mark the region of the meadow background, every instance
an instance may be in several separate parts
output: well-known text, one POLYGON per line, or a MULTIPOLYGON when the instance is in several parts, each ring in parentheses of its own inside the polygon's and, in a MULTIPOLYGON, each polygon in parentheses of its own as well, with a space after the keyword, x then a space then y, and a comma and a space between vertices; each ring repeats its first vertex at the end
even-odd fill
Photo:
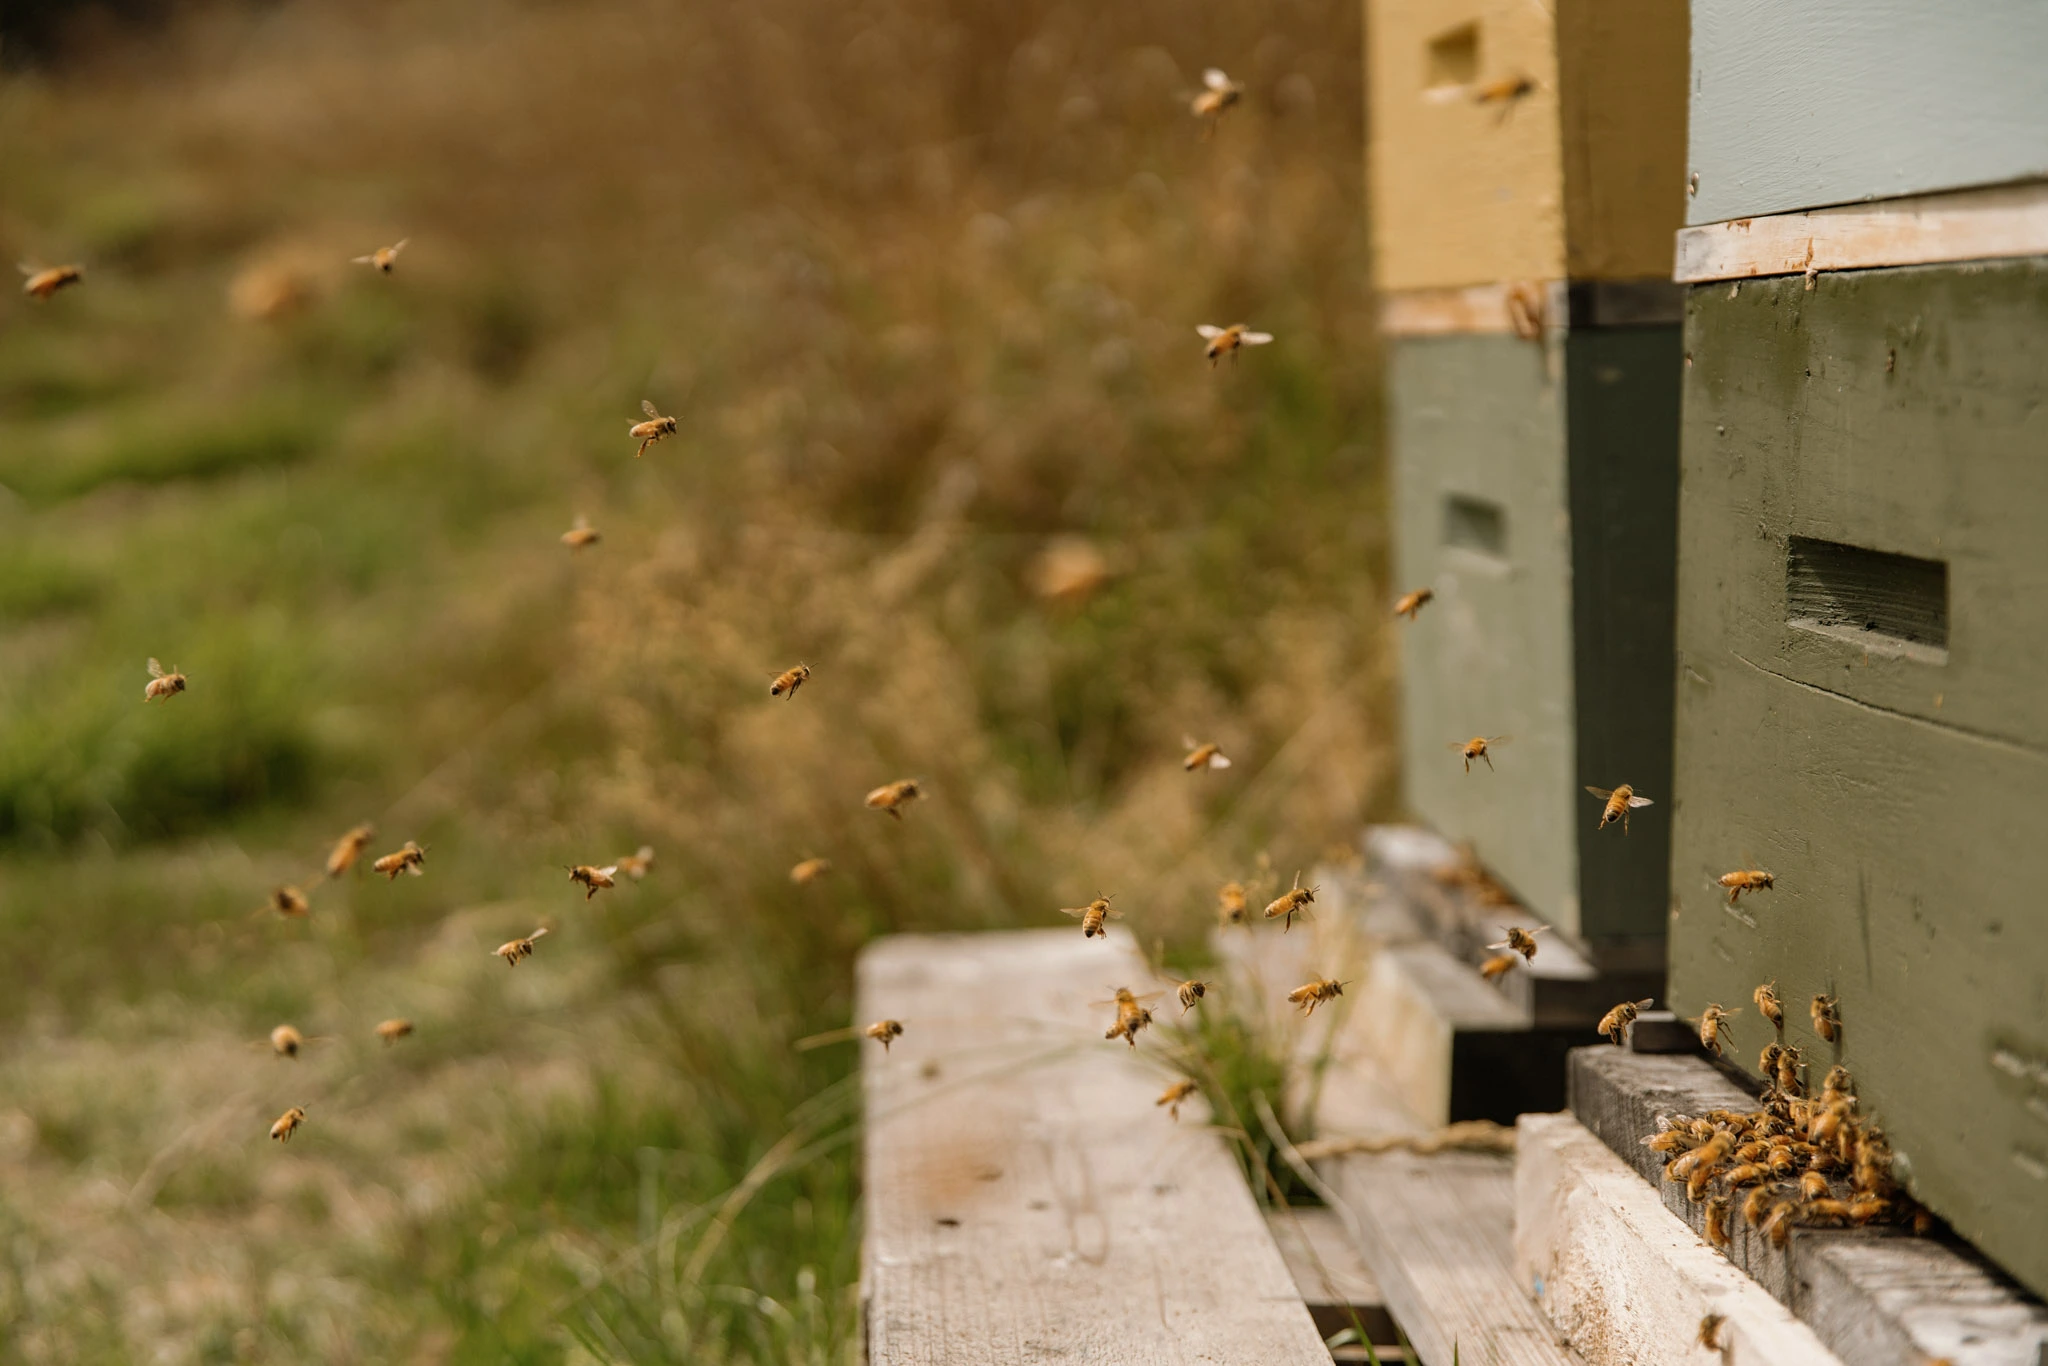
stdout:
POLYGON ((847 1022, 857 948, 884 932, 1065 923, 1055 909, 1113 889, 1141 939, 1196 964, 1224 878, 1311 865, 1392 805, 1383 484, 1363 205, 1359 13, 1354 0, 589 0, 289 0, 120 14, 25 2, 0 38, 0 252, 87 266, 86 283, 43 304, 0 290, 0 1362, 852 1360, 859 1233, 856 1050, 789 1045, 847 1022), (359 820, 430 846, 423 879, 317 881, 327 845, 359 820), (586 903, 561 866, 655 846, 653 874, 586 903), (1246 81, 1247 97, 1208 141, 1185 107, 1210 63, 1246 81), (1278 342, 1212 370, 1193 326, 1246 320, 1278 342), (861 807, 868 788, 911 775, 928 791, 900 824, 861 807), (681 424, 638 462, 626 433, 644 395, 681 424), (1184 734, 1221 740, 1237 766, 1193 779, 1177 763, 1184 734), (144 707, 148 655, 188 673, 188 694, 144 707), (285 922, 258 910, 280 882, 311 890, 312 916, 285 922), (514 973, 489 949, 544 922, 554 934, 514 973), (297 1063, 271 1057, 264 1035, 287 1019, 316 1040, 297 1063), (767 679, 800 659, 816 673, 792 704, 768 699, 767 679), (409 235, 389 279, 347 259, 409 235), (556 539, 582 512, 605 539, 574 557, 556 539), (264 1135, 291 1104, 310 1114, 288 1149, 264 1135), (419 1032, 387 1050, 368 1031, 398 1014, 419 1032), (801 888, 786 871, 813 855, 835 871, 801 888))

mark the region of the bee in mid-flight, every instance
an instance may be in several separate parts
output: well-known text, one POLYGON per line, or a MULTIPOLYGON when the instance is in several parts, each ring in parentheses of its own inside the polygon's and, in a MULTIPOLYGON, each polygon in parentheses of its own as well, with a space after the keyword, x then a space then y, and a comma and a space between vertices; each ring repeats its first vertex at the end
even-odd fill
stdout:
POLYGON ((801 663, 778 675, 771 683, 769 690, 771 697, 786 696, 792 699, 796 692, 810 677, 811 669, 807 663, 801 663))
POLYGON ((1219 745, 1213 742, 1197 743, 1191 737, 1183 739, 1188 751, 1183 760, 1184 769, 1191 772, 1208 769, 1220 770, 1231 768, 1231 760, 1221 752, 1219 745))
POLYGON ((1408 593, 1400 598, 1393 609, 1396 616, 1404 616, 1412 622, 1423 606, 1432 601, 1435 595, 1432 588, 1425 587, 1408 593))
POLYGON ((310 911, 310 903, 303 891, 296 886, 284 885, 273 890, 268 906, 264 908, 286 918, 297 918, 307 916, 310 911))
POLYGON ((1537 89, 1536 81, 1525 74, 1517 74, 1475 87, 1472 92, 1473 102, 1480 105, 1498 105, 1501 109, 1496 121, 1505 121, 1517 103, 1537 89))
POLYGON ((376 1034, 387 1046, 415 1032, 413 1022, 403 1018, 392 1018, 380 1022, 375 1029, 376 1034))
POLYGON ((1585 790, 1605 802, 1597 828, 1601 830, 1618 821, 1623 824, 1625 835, 1628 831, 1628 818, 1630 810, 1654 804, 1651 799, 1636 794, 1630 785, 1624 784, 1614 790, 1610 790, 1588 785, 1585 790))
POLYGON ((519 961, 533 954, 536 940, 549 932, 545 926, 536 929, 531 935, 506 942, 494 950, 494 955, 506 960, 508 967, 515 967, 519 961))
POLYGON ((616 869, 625 873, 636 881, 643 879, 654 862, 655 852, 652 846, 643 845, 635 853, 619 857, 616 864, 616 869))
POLYGON ((1143 1003, 1155 998, 1157 992, 1141 998, 1136 996, 1126 987, 1113 988, 1117 1019, 1105 1033, 1105 1039, 1123 1038, 1134 1049, 1137 1033, 1152 1023, 1152 1012, 1143 1003))
POLYGON ((397 259, 409 242, 409 237, 389 246, 381 247, 366 255, 353 258, 351 263, 369 265, 381 273, 388 274, 392 273, 397 259))
POLYGON ((586 886, 586 900, 593 898, 599 890, 610 889, 616 885, 615 876, 619 869, 617 864, 604 867, 585 865, 572 866, 568 869, 570 881, 586 886))
POLYGON ((1532 961, 1539 946, 1534 936, 1550 928, 1546 925, 1540 925, 1530 930, 1524 930, 1517 927, 1504 927, 1504 942, 1488 945, 1488 949, 1507 950, 1520 954, 1526 961, 1532 961))
POLYGON ((829 859, 815 857, 801 861, 789 870, 789 880, 798 885, 807 885, 830 870, 832 865, 829 859))
POLYGON ((1318 1005, 1333 1000, 1342 995, 1344 983, 1334 979, 1315 979, 1289 992, 1286 999, 1302 1009, 1304 1016, 1312 1015, 1318 1005))
POLYGON ((660 414, 651 401, 643 399, 641 407, 648 420, 631 425, 629 432, 630 436, 641 442, 636 454, 636 458, 643 456, 647 447, 675 433, 677 429, 677 419, 660 414))
POLYGON ((866 794, 865 805, 870 808, 885 811, 896 819, 901 819, 901 807, 922 795, 918 782, 912 779, 902 779, 879 787, 866 794))
POLYGON ((1753 991, 1753 999, 1761 1015, 1771 1023, 1774 1028, 1782 1034, 1784 1020, 1782 1006, 1775 990, 1775 979, 1772 982, 1760 985, 1753 991))
POLYGON ((1488 981, 1494 981, 1507 974, 1515 965, 1518 960, 1516 955, 1511 953, 1502 953, 1491 956, 1482 963, 1479 969, 1483 978, 1488 981))
POLYGON ((1110 906, 1111 897, 1099 895, 1082 908, 1060 908, 1061 913, 1080 920, 1086 938, 1106 936, 1106 919, 1122 919, 1122 914, 1110 906))
POLYGON ((1719 1004, 1709 1004, 1704 1008, 1698 1023, 1698 1033, 1702 1046, 1716 1056, 1721 1056, 1720 1035, 1727 1027, 1727 1021, 1734 1012, 1725 1011, 1719 1004))
POLYGON ((402 873, 409 873, 414 876, 423 876, 424 847, 409 839, 398 851, 377 858, 372 865, 373 871, 385 875, 387 879, 394 880, 402 873))
POLYGON ((881 1019, 867 1026, 862 1032, 865 1037, 881 1043, 887 1053, 893 1040, 904 1034, 904 1026, 900 1021, 893 1019, 881 1019))
POLYGON ((295 1059, 305 1041, 300 1032, 289 1024, 280 1024, 271 1031, 269 1038, 273 1050, 278 1056, 295 1059))
POLYGON ((1175 982, 1176 996, 1182 1008, 1183 1014, 1192 1009, 1204 998, 1206 991, 1213 983, 1192 979, 1175 982))
POLYGON ((145 687, 145 701, 167 699, 185 690, 187 686, 186 676, 179 672, 166 670, 153 656, 147 660, 147 667, 152 679, 145 687))
POLYGON ((1177 1122, 1181 1104, 1196 1093, 1197 1087, 1193 1081, 1183 1078, 1168 1085, 1156 1101, 1154 1105, 1168 1108, 1170 1117, 1177 1122))
POLYGON ((1264 919, 1285 918, 1283 932, 1291 929, 1292 916, 1297 913, 1305 913, 1305 907, 1314 901, 1317 888, 1302 888, 1299 883, 1299 871, 1297 871, 1292 888, 1267 905, 1264 911, 1264 919))
POLYGON ((1641 1011, 1647 1009, 1652 1003, 1652 997, 1638 1001, 1620 1003, 1604 1015, 1596 1027, 1596 1031, 1605 1035, 1616 1045, 1624 1044, 1627 1030, 1637 1019, 1641 1011))
POLYGON ((1727 890, 1729 906, 1733 906, 1744 892, 1774 889, 1774 875, 1768 871, 1752 869, 1739 869, 1721 875, 1717 880, 1719 885, 1727 890))
POLYGON ((37 299, 47 299, 64 287, 82 282, 83 274, 82 267, 75 265, 43 267, 24 262, 17 266, 25 277, 23 288, 24 294, 37 299))
POLYGON ((306 1113, 303 1107, 291 1107, 270 1128, 270 1138, 282 1142, 289 1141, 293 1133, 305 1122, 306 1113))
POLYGON ((1824 1041, 1832 1044, 1840 1039, 1841 1025, 1837 998, 1830 995, 1815 995, 1810 1005, 1810 1013, 1814 1029, 1824 1041))
POLYGON ((374 835, 374 827, 364 823, 352 829, 339 839, 328 856, 325 867, 327 876, 331 878, 339 878, 350 870, 356 863, 374 835))
POLYGON ((587 518, 579 513, 570 529, 560 536, 560 541, 574 552, 594 544, 601 540, 601 534, 591 526, 587 518))
POLYGON ((1224 884, 1218 891, 1218 918, 1220 926, 1243 925, 1247 919, 1247 892, 1242 883, 1233 880, 1224 884))
POLYGON ((1465 772, 1470 773, 1470 763, 1476 759, 1485 761, 1489 769, 1493 769, 1489 753, 1489 748, 1508 742, 1512 737, 1505 735, 1491 737, 1476 736, 1467 741, 1454 741, 1449 743, 1448 748, 1460 752, 1464 762, 1465 772))
POLYGON ((1243 92, 1242 85, 1231 80, 1222 70, 1211 67, 1203 72, 1204 90, 1193 97, 1190 111, 1196 116, 1205 120, 1204 140, 1211 136, 1225 111, 1240 100, 1243 92))
POLYGON ((1196 330, 1206 343, 1205 354, 1213 365, 1226 353, 1235 360, 1237 352, 1243 347, 1269 344, 1275 339, 1271 334, 1248 330, 1247 325, 1241 323, 1223 327, 1206 324, 1198 325, 1196 330))

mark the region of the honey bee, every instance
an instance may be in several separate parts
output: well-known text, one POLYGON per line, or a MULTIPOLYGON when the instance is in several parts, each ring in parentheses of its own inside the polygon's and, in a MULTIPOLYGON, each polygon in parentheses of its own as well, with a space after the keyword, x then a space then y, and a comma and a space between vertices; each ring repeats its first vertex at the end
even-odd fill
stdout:
POLYGON ((75 264, 52 267, 42 267, 24 262, 17 267, 25 277, 22 290, 26 295, 39 300, 48 298, 64 287, 82 282, 83 268, 75 264))
POLYGON ((596 543, 601 539, 601 534, 590 525, 586 516, 578 514, 571 528, 560 536, 560 541, 574 552, 596 543))
POLYGON ((1304 888, 1299 885, 1299 870, 1297 870, 1292 888, 1267 905, 1264 911, 1264 919, 1285 918, 1283 932, 1291 929, 1292 916, 1297 913, 1306 914, 1304 908, 1315 900, 1316 887, 1304 888))
POLYGON ((1742 1207, 1742 1216, 1750 1228, 1759 1228, 1763 1223, 1774 1196, 1769 1186, 1760 1184, 1745 1197, 1742 1207))
POLYGON ((388 274, 392 273, 397 259, 409 242, 409 237, 392 245, 379 248, 367 255, 352 258, 352 263, 369 265, 381 273, 388 274))
POLYGON ((1853 1093, 1853 1077, 1845 1066, 1838 1064, 1830 1068, 1823 1081, 1823 1098, 1847 1101, 1853 1093))
POLYGON ((1289 1003, 1299 1006, 1305 1016, 1312 1015, 1317 1006, 1341 996, 1344 984, 1334 979, 1315 979, 1289 992, 1287 998, 1289 1003))
POLYGON ((494 950, 494 955, 502 958, 507 962, 508 968, 513 967, 522 959, 532 955, 535 948, 535 941, 549 932, 545 926, 536 929, 531 935, 506 942, 494 950))
POLYGON ((1841 1034, 1841 1023, 1838 1011, 1838 999, 1830 995, 1815 995, 1810 1006, 1810 1013, 1814 1029, 1825 1042, 1837 1043, 1841 1034))
POLYGON ((1176 995, 1184 1014, 1204 998, 1206 991, 1213 983, 1190 979, 1185 981, 1180 981, 1175 984, 1176 995))
POLYGON ((1727 1026, 1726 1022, 1734 1012, 1728 1012, 1717 1004, 1710 1004, 1703 1010, 1698 1023, 1698 1032, 1701 1043, 1709 1052, 1718 1057, 1721 1053, 1720 1035, 1727 1026))
POLYGON ((1796 1209, 1792 1201, 1780 1200, 1773 1205, 1760 1230, 1769 1240, 1774 1247, 1782 1250, 1788 1245, 1791 1231, 1791 1222, 1796 1209))
POLYGON ((1516 927, 1504 927, 1505 938, 1503 942, 1486 946, 1490 949, 1507 950, 1518 953, 1527 961, 1532 961, 1539 946, 1534 936, 1551 927, 1539 924, 1535 929, 1526 931, 1516 927))
POLYGON ((1404 616, 1412 622, 1423 607, 1434 599, 1435 594, 1432 588, 1425 587, 1410 592, 1402 596, 1394 606, 1393 614, 1400 618, 1404 616))
POLYGON ((830 860, 820 857, 804 859, 789 870, 789 880, 798 885, 807 885, 830 870, 832 866, 830 860))
POLYGON ((1625 1032, 1636 1020, 1640 1012, 1650 1006, 1653 998, 1647 998, 1640 1001, 1620 1003, 1604 1015, 1596 1027, 1596 1031, 1607 1036, 1614 1045, 1622 1045, 1625 1041, 1625 1032))
POLYGON ((1515 965, 1518 960, 1513 953, 1503 953, 1490 956, 1481 965, 1479 970, 1483 978, 1488 981, 1494 981, 1506 975, 1515 965))
POLYGON ((1183 1078, 1168 1085, 1156 1101, 1154 1105, 1168 1107, 1171 1118, 1177 1123, 1180 1105, 1196 1092, 1197 1086, 1193 1081, 1183 1078))
POLYGON ((1696 1172, 1703 1170, 1710 1172, 1722 1164, 1731 1154, 1735 1145, 1734 1135, 1726 1130, 1714 1130, 1701 1144, 1682 1155, 1667 1166, 1667 1178, 1674 1180, 1687 1180, 1696 1172))
POLYGON ((1218 917, 1220 926, 1243 925, 1247 919, 1247 889, 1239 882, 1233 880, 1223 885, 1218 892, 1218 917))
POLYGON ((1218 744, 1211 742, 1197 744, 1192 738, 1185 738, 1184 743, 1188 750, 1183 760, 1184 770, 1191 772, 1207 769, 1219 770, 1231 768, 1231 760, 1221 752, 1218 744))
POLYGON ((305 1120, 306 1114, 304 1107, 291 1107, 270 1127, 270 1138, 286 1143, 305 1120))
POLYGON ((887 1053, 892 1042, 904 1033, 904 1026, 898 1019, 886 1018, 867 1025, 862 1032, 863 1036, 881 1043, 887 1053))
POLYGON ((1612 823, 1619 821, 1624 825, 1624 834, 1628 833, 1628 817, 1631 809, 1643 807, 1653 804, 1652 799, 1637 795, 1629 784, 1624 784, 1614 790, 1609 790, 1589 785, 1584 789, 1605 802, 1597 829, 1603 830, 1612 823))
POLYGON ((1525 74, 1516 74, 1474 87, 1472 91, 1473 102, 1481 106, 1494 105, 1501 106, 1497 122, 1505 120, 1519 101, 1535 91, 1537 84, 1534 79, 1525 74))
POLYGON ((1489 751, 1490 747, 1505 743, 1512 737, 1504 735, 1493 737, 1475 736, 1469 740, 1448 742, 1447 748, 1460 754, 1464 762, 1465 772, 1469 774, 1471 763, 1475 760, 1483 760, 1489 769, 1493 769, 1489 751))
POLYGON ((624 872, 636 881, 643 879, 651 867, 655 857, 655 852, 652 846, 642 845, 635 853, 620 857, 615 864, 618 870, 624 872))
POLYGON ((1234 360, 1240 349, 1247 346, 1258 346, 1271 343, 1275 338, 1270 334, 1248 330, 1247 325, 1241 323, 1223 327, 1206 324, 1196 326, 1196 331, 1206 342, 1205 354, 1213 365, 1224 355, 1229 354, 1234 360))
POLYGON ((1099 895, 1082 908, 1060 908, 1061 913, 1080 920, 1084 933, 1084 938, 1106 937, 1105 919, 1122 918, 1121 913, 1110 906, 1111 897, 1099 895))
MULTIPOLYGON (((1681 1127, 1665 1127, 1654 1134, 1641 1139, 1642 1144, 1655 1152, 1666 1153, 1675 1152, 1690 1146, 1693 1140, 1688 1130, 1681 1127)), ((1665 1124, 1670 1122, 1661 1116, 1658 1123, 1665 1124)))
POLYGON ((185 690, 187 686, 186 676, 179 672, 165 670, 153 656, 147 660, 147 667, 152 680, 145 686, 145 701, 167 699, 185 690))
POLYGON ((268 906, 264 908, 273 911, 284 918, 299 918, 310 914, 310 904, 306 895, 297 886, 285 885, 273 890, 268 906))
POLYGON ((1778 1060, 1783 1050, 1780 1044, 1773 1042, 1765 1046, 1760 1055, 1758 1069, 1767 1082, 1774 1078, 1778 1060))
POLYGON ((374 836, 374 827, 364 823, 352 829, 339 839, 328 856, 325 867, 329 879, 341 877, 353 867, 374 836))
POLYGON ((1774 889, 1774 875, 1768 871, 1751 869, 1730 871, 1718 877, 1718 884, 1728 891, 1728 904, 1733 907, 1742 893, 1774 889))
POLYGON ((412 1021, 402 1018, 392 1018, 380 1022, 375 1028, 376 1036, 388 1046, 409 1035, 415 1031, 412 1021))
POLYGON ((1797 1172, 1800 1164, 1798 1154, 1789 1147, 1775 1147, 1769 1154, 1767 1163, 1774 1177, 1790 1180, 1797 1172))
POLYGON ((270 1032, 269 1039, 274 1052, 279 1056, 295 1059, 301 1047, 305 1041, 300 1032, 289 1024, 280 1024, 270 1032))
POLYGON ((801 663, 785 671, 772 680, 769 689, 771 697, 785 696, 793 698, 797 690, 807 681, 811 674, 811 667, 806 663, 801 663))
POLYGON ((1717 1174, 1717 1168, 1702 1165, 1693 1170, 1686 1182, 1687 1198, 1694 1203, 1698 1203, 1704 1199, 1710 1184, 1717 1174))
POLYGON ((1155 998, 1156 993, 1142 998, 1136 996, 1126 987, 1113 988, 1117 1018, 1105 1034, 1105 1039, 1123 1038, 1134 1049, 1136 1034, 1152 1022, 1152 1013, 1143 1003, 1155 998))
POLYGON ((1759 1162, 1752 1161, 1741 1163, 1727 1171, 1725 1180, 1732 1189, 1755 1185, 1768 1181, 1771 1174, 1767 1166, 1759 1162))
POLYGON ((409 873, 414 876, 423 876, 424 848, 409 839, 401 849, 378 858, 372 864, 373 871, 383 874, 391 881, 402 873, 409 873))
MULTIPOLYGON (((1772 982, 1759 985, 1753 993, 1753 1000, 1761 1015, 1769 1021, 1775 1030, 1782 1034, 1783 1028, 1783 1013, 1782 1006, 1776 993, 1775 978, 1772 982)), ((1763 1069, 1767 1074, 1771 1069, 1767 1063, 1763 1069)))
POLYGON ((641 442, 635 457, 641 457, 649 446, 676 433, 677 419, 661 415, 650 401, 643 399, 641 406, 647 420, 630 425, 629 435, 641 442))
POLYGON ((917 780, 903 779, 879 787, 866 794, 865 803, 868 808, 885 811, 896 819, 901 820, 901 806, 923 795, 917 780))
POLYGON ((1827 1177, 1821 1173, 1809 1170, 1799 1177, 1799 1187, 1802 1198, 1808 1201, 1815 1201, 1826 1195, 1829 1187, 1827 1177))
POLYGON ((618 865, 599 867, 586 865, 568 867, 569 879, 586 887, 586 900, 593 898, 598 891, 614 887, 618 865))
POLYGON ((1786 1046, 1781 1049, 1776 1062, 1776 1080, 1778 1093, 1783 1097, 1796 1098, 1804 1093, 1799 1071, 1803 1063, 1803 1054, 1797 1046, 1786 1046))
POLYGON ((1726 1317, 1717 1313, 1709 1313, 1701 1318, 1697 1339, 1698 1345, 1705 1349, 1717 1351, 1721 1350, 1721 1329, 1726 1317))
POLYGON ((1884 1216, 1889 1211, 1889 1203, 1885 1198, 1874 1195, 1859 1195, 1848 1201, 1848 1218, 1860 1227, 1884 1216))
POLYGON ((1851 1208, 1849 1204, 1837 1199, 1814 1199, 1807 1202, 1802 1212, 1807 1218, 1845 1222, 1851 1218, 1851 1208))
POLYGON ((1726 1197, 1717 1197, 1705 1202, 1705 1233, 1708 1243, 1717 1248, 1726 1249, 1732 1242, 1729 1225, 1731 1210, 1731 1200, 1726 1197))
POLYGON ((1193 97, 1190 108, 1194 115, 1205 120, 1204 139, 1211 137, 1225 111, 1242 97, 1243 85, 1233 81, 1220 69, 1210 68, 1203 72, 1204 90, 1193 97))

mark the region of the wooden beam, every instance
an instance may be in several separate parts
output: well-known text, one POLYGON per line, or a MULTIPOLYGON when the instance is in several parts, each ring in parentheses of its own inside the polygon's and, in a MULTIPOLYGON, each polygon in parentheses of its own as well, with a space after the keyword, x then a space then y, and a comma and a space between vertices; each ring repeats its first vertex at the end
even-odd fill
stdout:
POLYGON ((1882 201, 1762 217, 1736 219, 1684 228, 1677 233, 1675 279, 1684 285, 1725 280, 2048 254, 2048 181, 2021 185, 1882 201))

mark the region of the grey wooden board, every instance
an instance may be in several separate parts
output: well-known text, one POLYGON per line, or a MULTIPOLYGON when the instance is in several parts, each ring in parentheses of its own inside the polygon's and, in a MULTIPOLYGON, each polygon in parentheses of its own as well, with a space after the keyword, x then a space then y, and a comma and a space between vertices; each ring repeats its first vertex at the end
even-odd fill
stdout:
POLYGON ((1175 1124, 1153 1101, 1171 1076, 1146 1035, 1137 1051, 1101 1037, 1112 1011, 1089 1005, 1118 984, 1146 991, 1148 973, 1128 933, 1087 941, 1076 929, 883 939, 865 950, 858 965, 858 1019, 899 1017, 908 1030, 889 1052, 863 1042, 866 1103, 863 1277, 868 1360, 877 1365, 977 1363, 1328 1363, 1330 1358, 1223 1138, 1205 1130, 1199 1100, 1175 1124))
POLYGON ((2048 174, 2048 8, 2033 0, 1806 0, 1693 0, 1688 169, 1700 177, 1686 221, 1704 223, 1820 206, 2016 180, 2048 174))
POLYGON ((1267 1225, 1304 1301, 1312 1306, 1322 1305, 1364 1307, 1384 1304, 1378 1284, 1349 1235, 1340 1216, 1329 1208, 1303 1207, 1267 1210, 1267 1225))
POLYGON ((1361 1251, 1381 1287, 1388 1307, 1426 1366, 1488 1366, 1581 1366, 1517 1279, 1512 1266, 1513 1171, 1511 1159, 1498 1155, 1446 1152, 1428 1156, 1391 1152, 1348 1155, 1322 1163, 1322 1170, 1359 1226, 1361 1251))
POLYGON ((1742 1008, 1733 1037, 1749 1061, 1765 1041, 1748 1000, 1756 984, 1776 978, 1791 1038, 1824 1066, 1838 1056, 1811 1031, 1807 1004, 1816 992, 1838 994, 1845 1035, 1839 1052, 1896 1146, 1914 1194, 2035 1291, 2048 1291, 2048 952, 2039 890, 2048 883, 2048 691, 2041 682, 2048 646, 2048 374, 2038 360, 2048 316, 2048 260, 1823 274, 1810 292, 1797 277, 1694 288, 1689 307, 1678 621, 1677 803, 1672 862, 1670 1005, 1688 1017, 1710 1002, 1742 1008), (1787 621, 1786 564, 1794 535, 1948 563, 1948 632, 1945 663, 1814 631, 1787 621), (1731 908, 1712 879, 1741 864, 1773 871, 1778 885, 1731 908))
MULTIPOLYGON (((1778 1251, 1737 1219, 1728 1258, 1784 1303, 1845 1361, 1862 1366, 1917 1366, 1945 1356, 1957 1366, 2034 1366, 2048 1334, 2048 1309, 1964 1248, 1937 1238, 1914 1238, 1883 1229, 1795 1229, 1788 1250, 1778 1251)), ((1608 1046, 1575 1051, 1569 1064, 1573 1114, 1658 1192, 1664 1205, 1697 1232, 1703 1230, 1703 1207, 1687 1201, 1681 1186, 1661 1180, 1662 1158, 1641 1145, 1660 1115, 1754 1108, 1756 1101, 1703 1059, 1639 1054, 1608 1046)))

